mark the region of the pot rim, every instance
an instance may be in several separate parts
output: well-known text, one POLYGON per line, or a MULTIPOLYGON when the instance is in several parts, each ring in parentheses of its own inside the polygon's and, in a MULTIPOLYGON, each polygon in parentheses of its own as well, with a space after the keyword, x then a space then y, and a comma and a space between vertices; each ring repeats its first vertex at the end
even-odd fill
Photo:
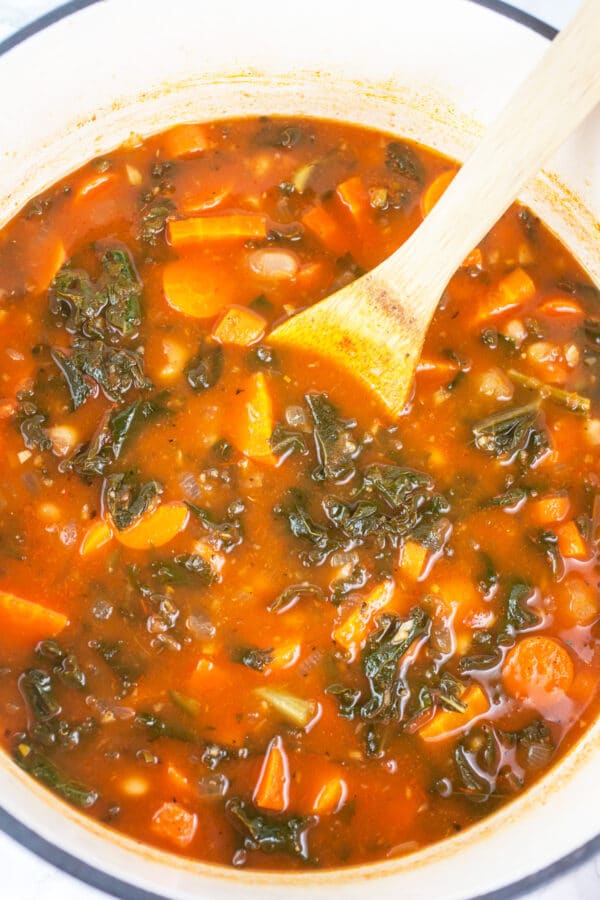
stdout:
MULTIPOLYGON (((120 900, 169 900, 166 896, 151 892, 108 874, 74 856, 36 833, 10 814, 0 804, 0 831, 34 854, 75 879, 120 900)), ((600 833, 585 844, 540 870, 499 889, 475 896, 471 900, 512 900, 549 883, 581 866, 600 851, 600 833)), ((70 0, 32 21, 0 43, 0 56, 56 23, 102 1, 100 0, 70 0)), ((557 29, 538 18, 501 0, 468 0, 535 32, 547 40, 551 40, 557 35, 557 29)))

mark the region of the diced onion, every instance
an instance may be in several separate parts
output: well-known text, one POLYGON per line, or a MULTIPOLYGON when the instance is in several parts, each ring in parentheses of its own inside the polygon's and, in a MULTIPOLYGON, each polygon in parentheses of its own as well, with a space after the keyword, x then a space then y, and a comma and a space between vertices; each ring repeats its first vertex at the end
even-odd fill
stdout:
POLYGON ((304 408, 300 406, 288 406, 285 411, 285 419, 287 424, 294 427, 300 427, 308 425, 308 419, 307 414, 304 408))

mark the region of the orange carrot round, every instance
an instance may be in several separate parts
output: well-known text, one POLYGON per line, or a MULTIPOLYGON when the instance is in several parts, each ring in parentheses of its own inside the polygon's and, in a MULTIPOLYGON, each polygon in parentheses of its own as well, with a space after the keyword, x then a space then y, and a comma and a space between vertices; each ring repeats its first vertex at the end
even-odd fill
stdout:
POLYGON ((120 543, 131 549, 147 549, 151 547, 159 547, 169 542, 185 528, 189 515, 189 511, 186 505, 180 502, 161 505, 152 511, 146 513, 136 522, 128 528, 121 531, 114 530, 115 536, 120 543))
POLYGON ((542 635, 534 635, 520 640, 509 652, 506 658, 502 673, 503 684, 508 693, 517 699, 530 699, 538 708, 553 704, 560 696, 568 691, 574 678, 574 669, 572 660, 566 648, 556 640, 542 635))

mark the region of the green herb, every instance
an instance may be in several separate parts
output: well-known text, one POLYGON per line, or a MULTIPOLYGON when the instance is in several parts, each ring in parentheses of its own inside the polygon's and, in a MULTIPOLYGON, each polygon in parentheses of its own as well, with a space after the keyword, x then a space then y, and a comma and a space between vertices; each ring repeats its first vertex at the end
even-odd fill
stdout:
POLYGON ((189 386, 196 392, 207 390, 215 386, 220 379, 223 371, 224 359, 223 349, 220 345, 213 342, 205 342, 198 351, 187 363, 184 370, 189 386))
POLYGON ((220 522, 214 520, 208 511, 188 501, 184 501, 192 514, 200 521, 207 534, 207 540, 214 549, 229 552, 237 546, 243 541, 243 530, 241 521, 235 515, 228 520, 220 522))
POLYGON ((50 352, 53 360, 61 372, 65 380, 71 396, 72 405, 74 410, 78 409, 88 398, 92 393, 92 389, 89 383, 85 379, 79 369, 73 362, 69 356, 57 348, 53 348, 50 352))
POLYGON ((140 484, 135 482, 130 475, 120 473, 110 475, 105 479, 103 496, 106 506, 117 529, 122 530, 130 526, 136 521, 147 511, 162 492, 162 486, 156 480, 140 484))
POLYGON ((477 449, 511 463, 518 454, 522 454, 530 466, 543 456, 548 448, 548 437, 539 420, 539 401, 527 406, 503 410, 488 417, 473 426, 473 432, 477 449))
POLYGON ((65 775, 49 760, 26 743, 21 741, 17 746, 14 756, 16 763, 38 781, 48 787, 65 800, 82 809, 90 808, 97 800, 99 796, 98 792, 70 779, 65 775))
POLYGON ((554 532, 550 531, 541 530, 531 537, 533 542, 543 553, 551 568, 553 576, 557 579, 561 578, 564 571, 564 562, 558 546, 558 537, 554 532))
POLYGON ((528 492, 526 488, 514 487, 481 503, 482 508, 492 508, 496 507, 509 509, 511 511, 515 510, 528 498, 528 492))
POLYGON ((150 712, 140 712, 135 716, 134 723, 136 727, 144 729, 149 739, 153 741, 163 737, 190 743, 196 743, 196 736, 188 730, 175 723, 169 723, 150 712))
POLYGON ((131 389, 146 390, 151 389, 151 384, 144 374, 142 356, 139 351, 128 349, 117 349, 107 345, 101 340, 76 339, 73 343, 73 350, 70 357, 70 364, 81 373, 97 383, 112 402, 120 401, 131 389))
POLYGON ((277 818, 258 813, 254 807, 239 798, 234 797, 227 801, 225 808, 241 830, 244 836, 243 844, 245 849, 267 852, 285 852, 306 861, 309 857, 307 834, 309 830, 317 821, 314 816, 306 817, 277 818))
POLYGON ((331 597, 331 602, 335 605, 340 604, 346 596, 354 590, 358 590, 365 586, 369 578, 369 572, 363 565, 355 565, 349 575, 335 579, 330 585, 331 597))
POLYGON ((346 481, 355 473, 353 461, 358 454, 360 448, 350 433, 356 426, 355 420, 342 420, 326 394, 307 394, 305 398, 310 410, 314 424, 314 436, 319 465, 312 476, 317 480, 346 481))
POLYGON ((421 162, 411 147, 404 143, 393 141, 387 145, 385 156, 385 162, 386 166, 392 173, 397 174, 416 182, 422 182, 424 177, 424 171, 421 162))
POLYGON ((575 392, 571 392, 555 386, 546 384, 535 377, 526 375, 511 368, 507 373, 512 380, 527 388, 538 392, 542 399, 549 399, 555 402, 571 411, 588 415, 591 409, 591 400, 575 392))
POLYGON ((358 711, 358 705, 361 699, 361 689, 349 687, 341 684, 332 684, 327 687, 325 692, 334 696, 338 703, 338 713, 341 717, 352 720, 358 711))
POLYGON ((339 542, 332 538, 327 529, 313 520, 306 509, 305 498, 296 488, 288 490, 285 503, 275 509, 276 514, 285 518, 293 536, 310 544, 311 548, 301 553, 300 557, 304 564, 311 566, 320 565, 326 560, 329 555, 340 547, 339 542))
POLYGON ((268 667, 273 660, 272 648, 265 649, 255 648, 236 648, 232 654, 232 660, 256 671, 262 672, 268 667))
POLYGON ((136 422, 140 417, 143 406, 142 401, 137 400, 128 407, 108 413, 104 418, 91 442, 85 446, 69 459, 66 467, 75 472, 85 479, 104 474, 106 470, 120 455, 127 439, 132 432, 136 422))
POLYGON ((276 456, 286 458, 296 453, 304 456, 308 454, 308 448, 305 437, 302 433, 290 429, 286 429, 281 423, 277 423, 270 438, 269 442, 271 449, 276 456))

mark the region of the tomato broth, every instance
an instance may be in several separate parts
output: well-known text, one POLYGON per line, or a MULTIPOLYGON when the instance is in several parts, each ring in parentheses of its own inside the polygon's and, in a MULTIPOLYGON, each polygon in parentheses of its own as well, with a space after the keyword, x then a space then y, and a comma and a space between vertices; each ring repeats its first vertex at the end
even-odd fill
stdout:
POLYGON ((378 399, 319 359, 270 347, 268 334, 277 323, 345 285, 392 253, 427 215, 458 169, 454 162, 394 136, 336 122, 261 118, 182 126, 96 159, 34 200, 0 232, 0 434, 4 463, 0 481, 0 718, 3 748, 30 775, 94 818, 141 841, 208 862, 270 869, 348 866, 397 856, 457 833, 519 795, 568 749, 596 715, 600 660, 598 537, 600 521, 600 325, 597 290, 566 250, 527 208, 514 205, 464 261, 448 286, 428 335, 410 402, 397 421, 386 418, 378 399))

